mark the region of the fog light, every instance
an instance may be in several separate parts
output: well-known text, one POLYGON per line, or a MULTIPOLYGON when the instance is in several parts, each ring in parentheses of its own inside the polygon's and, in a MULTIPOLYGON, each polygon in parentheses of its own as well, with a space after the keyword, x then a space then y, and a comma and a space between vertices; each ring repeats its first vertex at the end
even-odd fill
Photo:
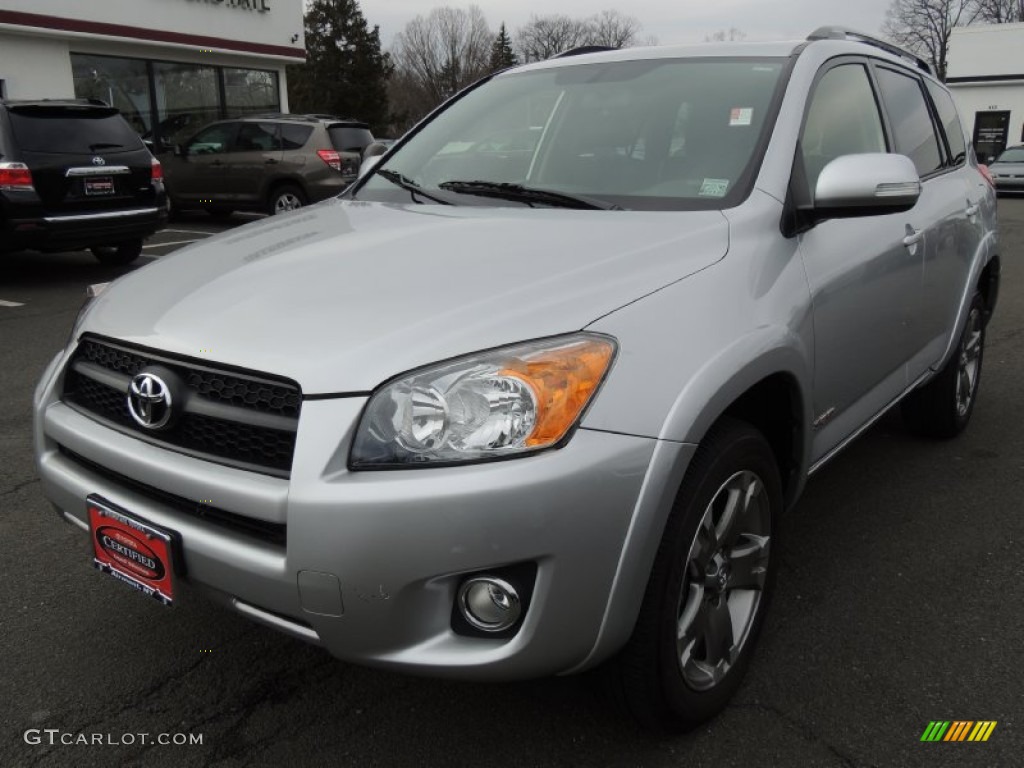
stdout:
POLYGON ((486 576, 469 579, 461 586, 458 596, 458 605, 463 616, 469 624, 478 629, 488 632, 499 632, 507 629, 516 623, 520 617, 522 609, 518 592, 507 582, 498 578, 486 576))

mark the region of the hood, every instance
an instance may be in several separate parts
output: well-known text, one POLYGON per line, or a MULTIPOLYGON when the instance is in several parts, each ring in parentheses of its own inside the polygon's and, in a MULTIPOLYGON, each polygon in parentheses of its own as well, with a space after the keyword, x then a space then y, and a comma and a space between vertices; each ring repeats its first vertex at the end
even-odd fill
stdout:
POLYGON ((728 224, 721 212, 644 212, 486 207, 398 206, 378 203, 332 200, 325 203, 231 230, 163 258, 116 281, 91 307, 82 330, 169 352, 289 377, 308 395, 368 391, 394 375, 433 362, 492 347, 579 330, 596 319, 722 259, 728 248, 728 224))

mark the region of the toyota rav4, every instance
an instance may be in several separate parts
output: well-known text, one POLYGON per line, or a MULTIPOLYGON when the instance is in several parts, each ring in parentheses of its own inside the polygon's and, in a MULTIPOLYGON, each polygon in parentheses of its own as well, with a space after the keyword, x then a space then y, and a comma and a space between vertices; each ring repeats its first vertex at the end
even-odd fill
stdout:
POLYGON ((94 566, 167 605, 203 592, 239 613, 362 664, 479 681, 579 672, 604 664, 615 692, 642 721, 659 728, 689 728, 719 712, 739 685, 766 613, 779 558, 778 521, 813 474, 889 409, 899 404, 912 431, 949 439, 965 428, 977 400, 987 323, 996 302, 999 268, 995 193, 978 168, 950 94, 923 63, 881 42, 828 27, 799 42, 584 52, 507 70, 459 94, 380 157, 365 160, 362 176, 341 198, 222 234, 124 276, 84 307, 67 347, 48 365, 35 395, 35 439, 41 486, 61 516, 91 538, 94 566), (507 148, 509 132, 530 140, 507 148))

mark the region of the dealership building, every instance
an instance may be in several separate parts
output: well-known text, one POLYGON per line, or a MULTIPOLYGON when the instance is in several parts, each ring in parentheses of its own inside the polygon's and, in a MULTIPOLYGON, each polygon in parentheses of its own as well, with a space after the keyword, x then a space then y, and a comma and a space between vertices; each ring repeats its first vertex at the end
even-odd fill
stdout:
POLYGON ((12 99, 61 98, 94 98, 117 106, 138 132, 158 145, 179 142, 207 122, 226 117, 288 110, 285 66, 305 60, 302 0, 5 0, 0 0, 0 96, 12 99))
POLYGON ((983 163, 990 157, 998 156, 1006 146, 1024 143, 1024 23, 990 25, 973 25, 954 29, 951 37, 947 75, 947 83, 965 120, 979 158, 983 163))

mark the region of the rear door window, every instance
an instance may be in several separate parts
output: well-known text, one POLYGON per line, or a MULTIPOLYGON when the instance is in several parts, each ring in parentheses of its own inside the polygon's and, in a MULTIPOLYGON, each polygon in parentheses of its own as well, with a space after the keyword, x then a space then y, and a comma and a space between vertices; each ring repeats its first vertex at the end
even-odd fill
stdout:
POLYGON ((30 107, 12 107, 9 111, 10 124, 16 144, 21 150, 34 153, 102 155, 144 149, 142 140, 117 111, 113 109, 34 106, 30 107))
POLYGON ((890 120, 895 142, 895 152, 909 156, 914 163, 920 176, 924 177, 941 169, 944 165, 939 143, 920 82, 917 78, 879 66, 876 70, 883 101, 890 120))
POLYGON ((284 150, 293 150, 302 148, 308 140, 313 130, 312 126, 285 123, 280 125, 282 145, 284 150))
POLYGON ((374 140, 369 128, 343 125, 332 125, 328 129, 332 144, 336 151, 361 152, 374 140))
POLYGON ((271 123, 241 123, 231 151, 242 152, 267 152, 281 149, 277 133, 277 126, 271 123))

